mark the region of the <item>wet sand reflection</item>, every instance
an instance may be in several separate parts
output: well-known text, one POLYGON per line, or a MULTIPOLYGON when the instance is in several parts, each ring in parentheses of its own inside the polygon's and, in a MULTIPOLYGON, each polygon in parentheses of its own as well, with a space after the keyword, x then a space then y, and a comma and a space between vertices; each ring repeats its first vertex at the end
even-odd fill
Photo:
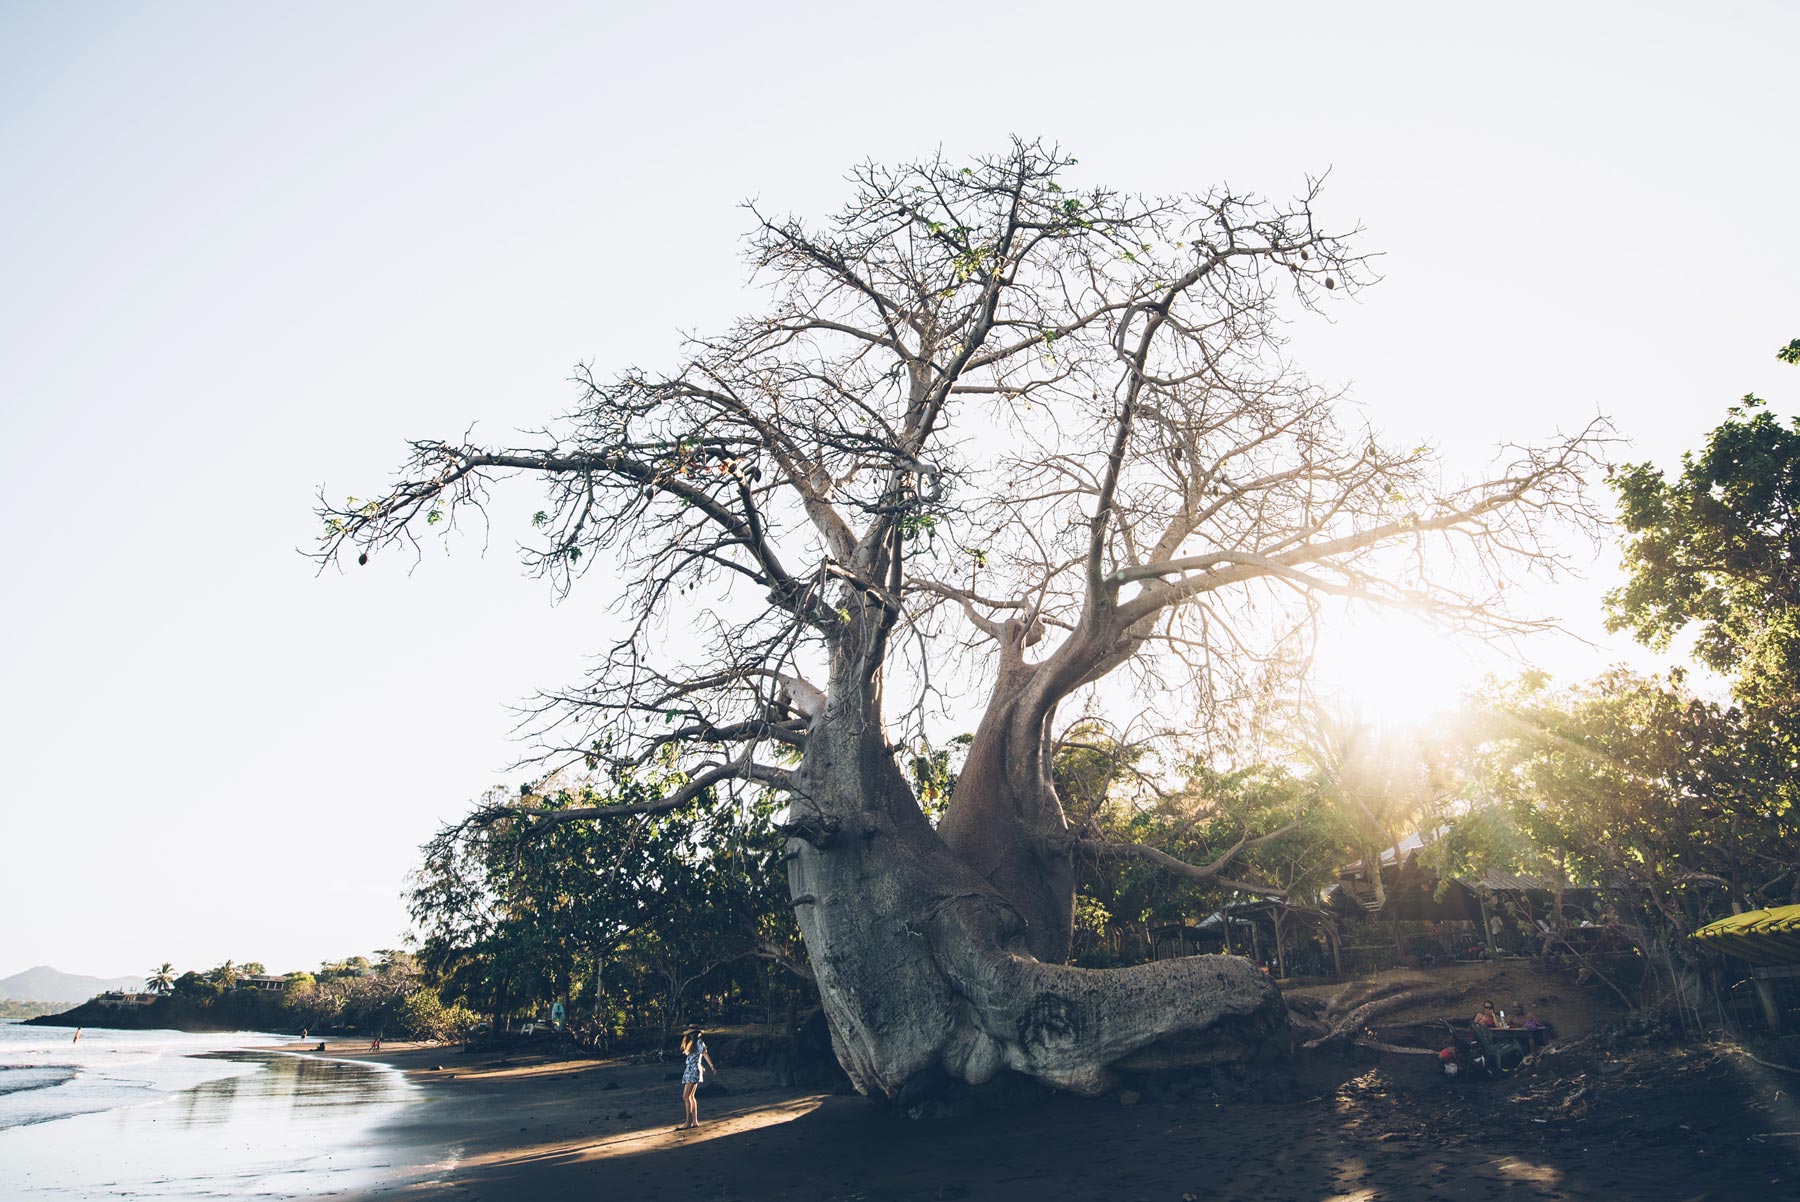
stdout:
POLYGON ((295 1198, 361 1187, 389 1160, 379 1127, 418 1095, 399 1073, 380 1065, 274 1053, 222 1052, 211 1057, 258 1065, 258 1071, 207 1081, 156 1104, 84 1115, 0 1133, 0 1160, 6 1163, 7 1197, 77 1201, 101 1198, 226 1198, 252 1194, 295 1198))

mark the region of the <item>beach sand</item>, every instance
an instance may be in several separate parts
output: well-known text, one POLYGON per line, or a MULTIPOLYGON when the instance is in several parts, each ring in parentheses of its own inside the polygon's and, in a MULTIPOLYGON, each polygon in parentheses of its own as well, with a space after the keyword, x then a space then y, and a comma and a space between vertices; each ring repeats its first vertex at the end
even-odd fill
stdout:
MULTIPOLYGON (((1333 1083, 1301 1102, 1215 1104, 1205 1098, 1167 1105, 1058 1097, 1036 1106, 981 1112, 956 1120, 909 1120, 859 1098, 780 1088, 761 1070, 720 1065, 730 1096, 703 1100, 699 1131, 676 1132, 681 1110, 671 1065, 468 1055, 449 1049, 395 1050, 380 1054, 424 1086, 424 1100, 386 1130, 399 1169, 368 1198, 503 1202, 571 1198, 740 1202, 858 1202, 963 1199, 1003 1202, 1132 1199, 1314 1200, 1321 1202, 1484 1202, 1501 1198, 1589 1201, 1800 1198, 1800 1076, 1766 1069, 1725 1050, 1644 1047, 1570 1055, 1556 1070, 1500 1082, 1444 1082, 1415 1064, 1344 1064, 1333 1083)), ((351 1045, 332 1045, 332 1054, 371 1055, 351 1045)))

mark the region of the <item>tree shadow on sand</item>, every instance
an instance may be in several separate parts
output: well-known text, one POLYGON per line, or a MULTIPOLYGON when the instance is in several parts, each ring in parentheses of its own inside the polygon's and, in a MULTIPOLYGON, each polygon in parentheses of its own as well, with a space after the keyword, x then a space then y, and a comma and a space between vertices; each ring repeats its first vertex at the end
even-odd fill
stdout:
POLYGON ((592 1142, 522 1149, 467 1167, 465 1179, 482 1198, 587 1196, 739 1202, 935 1202, 939 1200, 1252 1199, 1314 1199, 1347 1202, 1515 1199, 1689 1199, 1778 1196, 1800 1184, 1800 1139, 1770 1133, 1800 1129, 1753 1100, 1769 1086, 1715 1060, 1662 1090, 1620 1088, 1617 1104, 1573 1117, 1520 1107, 1493 1085, 1400 1081, 1376 1068, 1307 1100, 1279 1104, 1190 1102, 1131 1106, 1059 1096, 1034 1106, 981 1112, 954 1120, 912 1121, 856 1098, 761 1091, 714 1102, 699 1132, 673 1133, 677 1109, 657 1093, 672 1122, 600 1134, 592 1142))

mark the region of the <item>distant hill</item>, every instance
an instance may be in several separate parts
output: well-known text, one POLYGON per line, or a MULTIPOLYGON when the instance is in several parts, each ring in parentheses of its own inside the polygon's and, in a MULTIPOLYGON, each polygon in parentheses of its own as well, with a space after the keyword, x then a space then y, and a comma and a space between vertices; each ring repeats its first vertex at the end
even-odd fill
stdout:
POLYGON ((64 973, 49 966, 38 966, 0 980, 0 998, 37 1002, 79 1003, 105 990, 138 990, 144 988, 144 976, 101 978, 64 973))

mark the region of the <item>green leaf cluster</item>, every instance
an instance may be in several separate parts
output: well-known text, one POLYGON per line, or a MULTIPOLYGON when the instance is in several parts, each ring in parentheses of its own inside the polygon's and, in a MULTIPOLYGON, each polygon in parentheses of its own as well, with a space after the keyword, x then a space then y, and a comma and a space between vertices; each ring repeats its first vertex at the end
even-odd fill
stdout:
POLYGON ((707 794, 678 810, 622 818, 545 822, 534 816, 579 807, 654 804, 687 781, 680 772, 662 769, 553 780, 489 795, 469 821, 448 827, 428 844, 409 897, 427 974, 446 997, 500 1021, 544 1013, 552 1002, 562 1001, 574 1024, 601 1040, 622 1025, 670 1027, 702 992, 731 992, 761 968, 748 954, 765 944, 791 949, 796 960, 803 958, 781 868, 785 842, 771 826, 772 804, 766 798, 744 809, 725 807, 707 794), (531 809, 533 816, 508 811, 514 804, 531 809))
POLYGON ((1682 683, 1617 671, 1562 693, 1526 684, 1502 704, 1493 737, 1482 748, 1484 793, 1499 809, 1464 822, 1479 840, 1485 822, 1498 843, 1508 838, 1507 823, 1528 839, 1533 856, 1519 867, 1551 872, 1575 884, 1596 887, 1623 913, 1656 920, 1656 928, 1684 934, 1732 910, 1786 902, 1789 891, 1800 891, 1793 849, 1800 844, 1800 788, 1782 732, 1749 712, 1694 696, 1682 683))
POLYGON ((1791 708, 1800 682, 1800 420, 1780 421, 1752 394, 1732 407, 1725 421, 1710 431, 1701 450, 1683 456, 1680 472, 1670 476, 1650 463, 1631 464, 1614 473, 1611 481, 1619 501, 1627 582, 1607 596, 1609 629, 1628 631, 1651 648, 1665 649, 1679 632, 1693 629, 1697 658, 1735 681, 1740 698, 1752 705, 1791 708))

